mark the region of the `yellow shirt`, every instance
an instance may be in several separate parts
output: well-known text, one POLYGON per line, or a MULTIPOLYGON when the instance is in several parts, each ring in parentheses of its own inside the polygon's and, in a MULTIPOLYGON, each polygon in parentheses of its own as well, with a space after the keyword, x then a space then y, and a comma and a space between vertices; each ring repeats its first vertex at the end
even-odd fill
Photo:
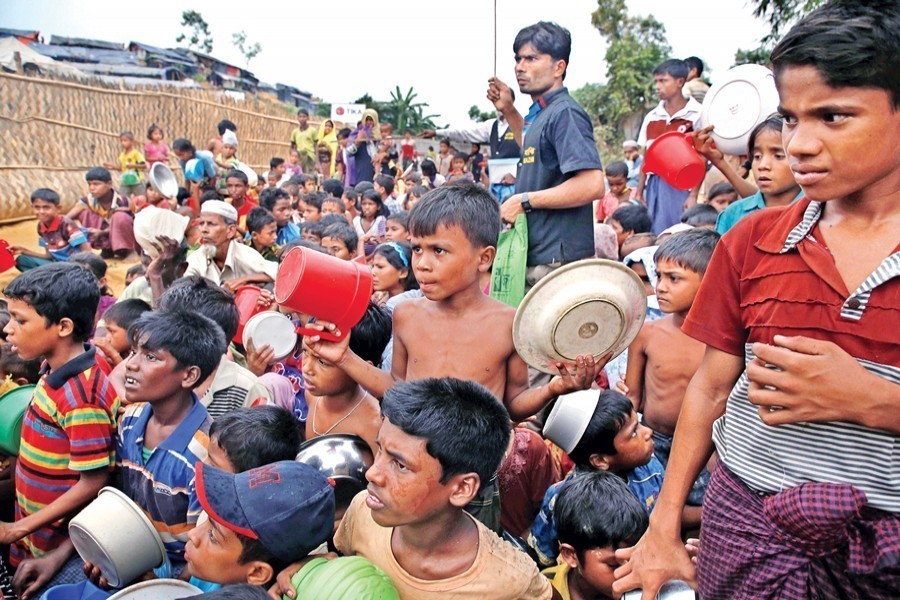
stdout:
POLYGON ((568 574, 570 570, 570 566, 565 561, 561 561, 557 565, 543 570, 541 573, 549 579, 552 586, 559 594, 563 600, 571 600, 571 596, 568 584, 568 574))
POLYGON ((146 162, 143 154, 137 149, 130 150, 132 151, 120 153, 118 160, 122 171, 135 170, 138 176, 138 181, 143 180, 142 172, 131 167, 127 167, 127 165, 132 165, 144 163, 146 162))
POLYGON ((293 130, 291 134, 291 141, 299 152, 312 160, 316 160, 316 146, 318 134, 317 130, 310 125, 306 130, 302 131, 298 127, 293 130))

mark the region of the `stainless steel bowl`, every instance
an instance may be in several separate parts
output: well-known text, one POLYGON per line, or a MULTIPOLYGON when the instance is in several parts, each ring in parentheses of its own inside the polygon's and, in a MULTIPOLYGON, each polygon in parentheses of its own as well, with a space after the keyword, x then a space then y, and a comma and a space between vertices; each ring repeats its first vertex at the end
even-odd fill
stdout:
MULTIPOLYGON (((673 580, 663 584, 656 597, 659 600, 694 600, 698 597, 696 593, 686 582, 679 580, 673 580)), ((642 590, 632 590, 622 595, 622 600, 640 600, 642 594, 642 590)))
POLYGON ((157 162, 151 167, 148 179, 151 185, 159 194, 168 199, 176 197, 178 192, 178 182, 172 170, 165 163, 157 162))
POLYGON ((315 438, 302 444, 295 460, 315 468, 325 476, 335 481, 335 491, 336 501, 339 506, 348 503, 356 493, 366 488, 367 484, 365 473, 374 461, 373 453, 366 442, 356 435, 340 434, 333 434, 315 438))

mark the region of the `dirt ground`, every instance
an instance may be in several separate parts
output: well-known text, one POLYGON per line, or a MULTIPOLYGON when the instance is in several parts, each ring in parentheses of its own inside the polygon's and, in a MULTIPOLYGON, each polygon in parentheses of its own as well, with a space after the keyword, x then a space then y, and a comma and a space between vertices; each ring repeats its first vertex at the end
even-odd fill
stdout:
MULTIPOLYGON (((6 240, 11 245, 19 245, 38 250, 37 220, 29 220, 9 225, 0 225, 0 239, 6 240)), ((125 289, 124 280, 127 269, 138 261, 126 262, 110 259, 106 261, 108 265, 107 283, 114 295, 118 296, 125 289)), ((14 268, 0 274, 0 291, 20 273, 14 268)))

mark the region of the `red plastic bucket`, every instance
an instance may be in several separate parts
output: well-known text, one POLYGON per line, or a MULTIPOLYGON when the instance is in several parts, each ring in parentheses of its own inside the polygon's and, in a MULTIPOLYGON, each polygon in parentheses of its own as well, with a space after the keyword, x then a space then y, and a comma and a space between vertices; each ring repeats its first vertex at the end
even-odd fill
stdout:
POLYGON ((15 265, 15 257, 9 249, 8 251, 9 243, 5 240, 0 239, 0 272, 4 272, 14 267, 15 265))
POLYGON ((243 330, 248 320, 261 310, 257 303, 261 293, 261 288, 249 285, 245 285, 238 288, 235 293, 235 303, 239 312, 239 324, 235 335, 233 341, 237 343, 242 343, 243 330))
POLYGON ((702 182, 706 173, 706 161, 694 148, 689 135, 680 132, 672 131, 663 134, 654 140, 646 152, 642 169, 646 173, 654 173, 675 188, 686 191, 694 188, 702 182))
POLYGON ((297 247, 285 254, 278 270, 274 290, 276 302, 295 311, 336 325, 340 331, 341 336, 335 336, 309 328, 298 328, 297 333, 304 335, 319 335, 324 339, 336 341, 346 336, 365 314, 373 291, 372 271, 366 266, 353 261, 345 261, 320 252, 297 247))

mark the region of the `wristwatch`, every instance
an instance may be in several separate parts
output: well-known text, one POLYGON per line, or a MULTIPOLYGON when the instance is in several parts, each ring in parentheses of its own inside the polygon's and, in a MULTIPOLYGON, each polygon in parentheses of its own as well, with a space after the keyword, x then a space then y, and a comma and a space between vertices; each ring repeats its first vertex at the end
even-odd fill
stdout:
POLYGON ((528 201, 528 196, 527 192, 522 194, 521 205, 525 213, 529 213, 532 212, 533 208, 529 200, 528 201))

